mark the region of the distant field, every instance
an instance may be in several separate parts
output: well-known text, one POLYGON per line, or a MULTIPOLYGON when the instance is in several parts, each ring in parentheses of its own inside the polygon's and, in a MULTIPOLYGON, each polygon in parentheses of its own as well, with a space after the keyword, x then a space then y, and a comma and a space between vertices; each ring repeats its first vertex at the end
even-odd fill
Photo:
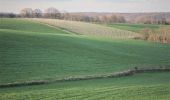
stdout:
POLYGON ((116 38, 120 39, 121 38, 128 39, 126 38, 131 38, 140 37, 140 34, 134 32, 121 30, 116 28, 112 28, 96 24, 87 23, 83 22, 71 21, 60 20, 54 19, 27 19, 29 20, 36 21, 46 24, 51 25, 49 26, 60 27, 62 29, 72 32, 73 32, 80 35, 86 35, 96 37, 103 37, 115 39, 116 38))
MULTIPOLYGON (((22 19, 0 19, 0 84, 38 80, 51 80, 83 76, 106 74, 129 69, 137 66, 152 67, 170 65, 170 45, 139 40, 135 40, 127 38, 107 38, 100 36, 94 37, 90 35, 82 33, 76 34, 75 31, 71 31, 57 26, 53 26, 35 21, 22 19)), ((101 98, 107 100, 114 99, 119 100, 123 99, 136 100, 167 100, 170 96, 170 73, 166 72, 160 73, 149 73, 139 74, 129 77, 115 78, 96 80, 88 80, 72 82, 63 82, 46 85, 11 88, 0 89, 0 100, 26 99, 47 99, 51 100, 56 99, 66 99, 73 100, 77 99, 79 100, 87 98, 93 100, 97 100, 101 98)), ((82 30, 86 33, 89 31, 82 30)), ((119 34, 114 31, 114 34, 119 34)), ((118 29, 112 28, 116 31, 118 29)), ((124 31, 126 35, 126 31, 124 31)))
POLYGON ((143 36, 143 39, 150 41, 164 43, 170 43, 170 25, 162 25, 146 24, 129 24, 122 23, 118 24, 113 24, 105 25, 113 28, 123 29, 121 30, 126 30, 134 32, 139 33, 143 36))
POLYGON ((166 25, 161 25, 147 24, 129 24, 121 23, 123 24, 119 23, 117 24, 109 24, 108 26, 115 28, 126 30, 135 32, 139 32, 143 29, 145 28, 156 29, 160 29, 158 28, 163 27, 166 25))

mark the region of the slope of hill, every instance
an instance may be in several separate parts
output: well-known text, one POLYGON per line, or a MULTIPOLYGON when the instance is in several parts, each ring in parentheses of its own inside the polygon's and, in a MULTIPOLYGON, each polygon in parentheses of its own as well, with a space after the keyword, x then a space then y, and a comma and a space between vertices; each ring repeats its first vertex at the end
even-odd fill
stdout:
POLYGON ((96 37, 100 37, 113 38, 131 38, 140 37, 140 34, 129 31, 119 30, 121 29, 112 28, 96 24, 87 23, 83 22, 71 21, 60 20, 54 19, 27 19, 29 20, 36 21, 46 24, 57 27, 60 27, 61 29, 65 29, 65 30, 73 32, 79 34, 88 35, 96 37))
POLYGON ((1 18, 0 21, 0 29, 4 29, 20 31, 32 32, 51 33, 58 33, 67 34, 69 33, 60 30, 56 28, 49 27, 46 25, 37 23, 24 20, 18 19, 17 19, 1 18))
MULTIPOLYGON (((99 36, 95 38, 91 37, 91 35, 83 35, 75 34, 68 32, 63 29, 56 27, 52 27, 44 24, 23 19, 0 19, 0 66, 0 84, 12 83, 17 82, 22 82, 38 80, 51 80, 67 78, 72 77, 89 76, 107 74, 115 72, 124 70, 138 66, 152 67, 159 66, 163 66, 170 65, 170 45, 166 44, 156 43, 139 40, 125 39, 106 39, 99 36)), ((77 99, 84 99, 89 97, 89 99, 98 99, 102 98, 107 100, 108 99, 140 99, 145 96, 144 100, 150 100, 163 99, 168 100, 170 94, 169 90, 170 86, 169 77, 169 72, 162 72, 158 73, 148 73, 140 74, 130 77, 114 78, 95 80, 78 81, 62 82, 47 85, 33 86, 13 88, 0 88, 0 99, 6 100, 15 99, 77 99)))
POLYGON ((101 74, 110 73, 127 69, 136 66, 152 66, 160 64, 163 65, 169 65, 170 59, 170 53, 168 49, 170 49, 169 45, 158 44, 149 42, 142 41, 128 40, 112 40, 94 39, 86 37, 80 35, 64 34, 62 30, 49 27, 45 25, 44 26, 43 30, 56 30, 56 33, 44 33, 37 28, 33 31, 31 27, 39 27, 43 24, 40 24, 28 21, 15 19, 2 19, 4 24, 2 24, 4 28, 0 30, 1 34, 1 43, 0 47, 2 57, 0 78, 0 82, 3 83, 14 82, 49 79, 58 79, 62 78, 79 76, 94 75, 101 74), (12 26, 13 21, 16 21, 15 26, 12 26), (16 26, 19 29, 13 30, 16 26), (20 23, 24 23, 21 27, 20 23))

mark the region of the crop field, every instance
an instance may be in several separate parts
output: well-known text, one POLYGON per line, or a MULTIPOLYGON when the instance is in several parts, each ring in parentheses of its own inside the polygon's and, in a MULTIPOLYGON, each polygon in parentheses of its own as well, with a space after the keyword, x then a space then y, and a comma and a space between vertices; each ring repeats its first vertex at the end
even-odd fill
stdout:
POLYGON ((124 23, 120 24, 122 23, 119 23, 115 24, 108 24, 107 26, 114 28, 123 29, 121 30, 126 30, 138 33, 142 35, 143 37, 143 39, 150 41, 157 42, 166 43, 170 43, 170 25, 164 25, 148 24, 128 24, 130 23, 124 24, 126 23, 122 24, 124 23))
POLYGON ((164 27, 168 25, 162 25, 148 24, 126 24, 122 23, 118 23, 116 24, 109 24, 108 26, 115 28, 122 29, 122 30, 126 30, 134 32, 139 32, 143 29, 147 28, 152 29, 159 29, 160 27, 164 27))
MULTIPOLYGON (((170 66, 170 44, 165 44, 131 39, 140 36, 138 33, 133 32, 105 26, 87 23, 48 19, 15 19, 1 18, 0 21, 0 84, 15 83, 31 81, 63 79, 73 77, 79 77, 101 75, 127 70, 136 67, 145 67, 170 66)), ((80 100, 84 99, 89 100, 125 100, 168 100, 170 97, 170 79, 169 81, 170 73, 168 72, 156 72, 154 73, 143 73, 125 77, 117 78, 112 78, 98 79, 63 82, 33 86, 18 87, 4 88, 0 88, 0 100, 27 99, 40 99, 55 100, 53 99, 62 100, 80 100)))
POLYGON ((69 31, 82 35, 88 35, 92 36, 96 37, 95 36, 111 38, 131 38, 140 37, 140 35, 136 33, 130 31, 126 31, 115 28, 106 27, 101 25, 95 24, 91 24, 83 22, 71 21, 60 20, 54 19, 31 19, 32 21, 36 21, 47 24, 53 26, 59 27, 68 31, 69 31))

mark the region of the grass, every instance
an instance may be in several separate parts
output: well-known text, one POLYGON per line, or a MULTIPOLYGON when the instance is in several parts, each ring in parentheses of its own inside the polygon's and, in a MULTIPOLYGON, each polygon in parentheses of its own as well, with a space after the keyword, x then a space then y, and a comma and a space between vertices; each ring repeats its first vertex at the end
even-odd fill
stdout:
POLYGON ((88 35, 92 37, 92 36, 95 37, 102 37, 115 39, 116 38, 125 38, 123 39, 131 38, 140 37, 140 34, 129 31, 126 30, 126 31, 115 28, 112 28, 104 26, 97 24, 87 23, 83 22, 71 21, 60 20, 54 19, 26 19, 29 20, 36 21, 46 24, 56 27, 61 27, 59 28, 64 29, 68 31, 73 32, 80 35, 88 35))
POLYGON ((120 23, 116 24, 109 24, 108 26, 115 28, 122 29, 122 30, 126 30, 139 33, 142 35, 143 35, 143 39, 155 42, 168 43, 170 43, 170 25, 162 25, 146 24, 129 24, 120 23))
POLYGON ((20 99, 24 99, 26 98, 27 100, 34 99, 51 100, 55 99, 60 100, 76 100, 74 99, 82 100, 86 99, 91 100, 96 100, 100 99, 105 100, 153 100, 168 100, 170 96, 170 83, 169 76, 170 78, 170 73, 155 73, 149 74, 151 73, 146 73, 144 74, 140 74, 130 77, 114 78, 91 80, 82 81, 64 82, 46 85, 34 86, 23 87, 13 88, 0 89, 0 97, 3 99, 7 100, 20 99))
MULTIPOLYGON (((124 70, 138 66, 149 66, 170 65, 170 50, 169 52, 170 46, 166 44, 161 44, 149 42, 132 40, 110 40, 94 39, 86 37, 66 34, 61 34, 62 32, 61 30, 57 30, 55 34, 53 33, 48 33, 37 32, 19 31, 8 29, 8 30, 4 28, 0 30, 0 47, 1 59, 0 66, 1 64, 0 71, 0 83, 16 82, 31 81, 29 80, 58 79, 68 77, 81 76, 94 75, 110 73, 118 71, 124 70)), ((6 24, 7 28, 11 25, 10 24, 6 24)), ((22 22, 26 24, 26 22, 21 20, 20 23, 22 22)), ((22 26, 21 29, 17 29, 22 31, 22 26)))
POLYGON ((19 19, 15 19, 1 18, 0 21, 1 25, 0 23, 0 29, 7 29, 21 31, 32 32, 47 33, 59 33, 57 32, 64 34, 68 34, 68 33, 63 31, 56 28, 53 28, 46 25, 29 21, 19 19))
POLYGON ((148 24, 128 24, 122 23, 118 23, 116 24, 109 24, 108 26, 115 28, 126 30, 134 32, 139 32, 143 29, 148 28, 153 29, 157 29, 166 25, 162 25, 148 24))
MULTIPOLYGON (((0 84, 4 83, 15 82, 19 82, 35 80, 45 80, 61 79, 67 77, 95 75, 105 74, 124 70, 138 66, 143 66, 147 67, 151 66, 170 65, 170 45, 166 44, 156 43, 139 40, 125 39, 110 39, 99 37, 94 37, 83 35, 70 34, 70 32, 65 31, 62 29, 55 27, 50 27, 47 25, 22 19, 0 19, 1 23, 0 24, 0 84)), ((170 97, 170 79, 169 81, 170 74, 169 72, 151 73, 138 74, 134 76, 129 77, 115 78, 111 78, 92 80, 61 82, 52 84, 36 86, 32 86, 8 88, 0 89, 0 99, 4 100, 33 99, 43 99, 52 100, 56 99, 63 100, 61 99, 70 100, 80 99, 96 100, 100 99, 105 100, 125 100, 168 100, 170 97)))

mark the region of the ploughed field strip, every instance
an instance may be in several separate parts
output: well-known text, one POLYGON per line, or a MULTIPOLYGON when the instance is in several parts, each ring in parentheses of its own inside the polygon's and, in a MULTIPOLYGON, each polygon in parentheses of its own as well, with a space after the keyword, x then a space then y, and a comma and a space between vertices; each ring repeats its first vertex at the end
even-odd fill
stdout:
POLYGON ((96 24, 87 23, 83 22, 71 21, 60 20, 54 19, 26 19, 29 20, 36 21, 46 24, 53 26, 55 26, 68 31, 73 32, 77 34, 87 35, 100 37, 111 38, 120 38, 118 39, 122 38, 126 39, 127 38, 134 38, 141 37, 141 35, 137 33, 129 31, 119 30, 121 29, 112 28, 96 24))

